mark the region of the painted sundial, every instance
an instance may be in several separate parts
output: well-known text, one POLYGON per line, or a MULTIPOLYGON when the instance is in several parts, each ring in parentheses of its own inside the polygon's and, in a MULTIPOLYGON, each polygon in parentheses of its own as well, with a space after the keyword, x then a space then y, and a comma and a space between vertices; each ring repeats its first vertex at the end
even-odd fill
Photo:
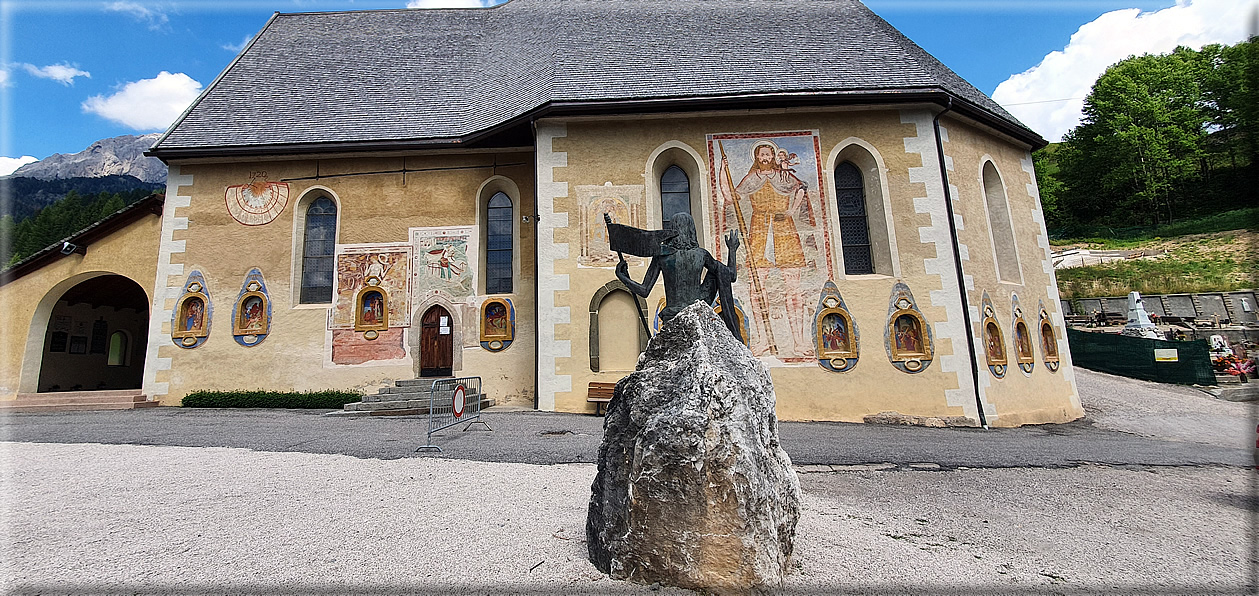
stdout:
POLYGON ((225 193, 225 201, 229 214, 241 224, 253 226, 267 224, 277 218, 286 207, 289 195, 289 184, 282 182, 268 182, 266 172, 251 172, 251 182, 247 184, 228 186, 225 193))

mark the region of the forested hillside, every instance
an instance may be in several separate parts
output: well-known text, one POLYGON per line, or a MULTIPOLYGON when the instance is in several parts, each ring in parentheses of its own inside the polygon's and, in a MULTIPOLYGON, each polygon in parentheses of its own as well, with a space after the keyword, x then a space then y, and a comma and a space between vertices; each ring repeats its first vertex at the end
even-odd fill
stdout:
POLYGON ((1233 46, 1209 45, 1197 50, 1181 47, 1168 54, 1133 56, 1112 66, 1097 80, 1085 101, 1083 122, 1061 142, 1034 153, 1039 188, 1051 235, 1061 238, 1112 236, 1115 228, 1152 227, 1256 205, 1259 185, 1259 37, 1233 46))
POLYGON ((76 177, 57 179, 39 179, 31 177, 17 176, 0 179, 0 187, 10 201, 9 214, 17 221, 22 221, 73 191, 82 196, 97 195, 101 193, 121 193, 139 190, 145 191, 146 195, 151 192, 164 190, 164 183, 145 182, 130 175, 109 175, 98 177, 76 177))
POLYGON ((9 242, 8 246, 0 247, 0 258, 6 267, 32 254, 153 193, 151 189, 140 188, 118 192, 101 192, 82 196, 78 191, 70 190, 63 198, 40 210, 34 215, 18 222, 10 215, 0 216, 0 237, 9 242))

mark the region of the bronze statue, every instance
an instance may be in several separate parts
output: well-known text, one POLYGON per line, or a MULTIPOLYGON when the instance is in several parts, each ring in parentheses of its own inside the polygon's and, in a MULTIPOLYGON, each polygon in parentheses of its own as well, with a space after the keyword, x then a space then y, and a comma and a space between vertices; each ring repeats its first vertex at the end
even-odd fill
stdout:
POLYGON ((725 238, 728 254, 727 264, 720 263, 705 249, 699 246, 694 222, 689 214, 674 214, 671 230, 644 230, 613 223, 609 215, 605 214, 610 248, 618 253, 621 258, 616 267, 616 275, 633 293, 646 298, 663 272, 666 296, 666 305, 659 315, 666 322, 692 303, 698 300, 710 305, 719 297, 722 305, 721 316, 735 338, 743 342, 734 307, 731 285, 737 278, 735 255, 740 243, 738 234, 732 230, 725 238), (642 284, 632 280, 622 253, 652 258, 642 284))

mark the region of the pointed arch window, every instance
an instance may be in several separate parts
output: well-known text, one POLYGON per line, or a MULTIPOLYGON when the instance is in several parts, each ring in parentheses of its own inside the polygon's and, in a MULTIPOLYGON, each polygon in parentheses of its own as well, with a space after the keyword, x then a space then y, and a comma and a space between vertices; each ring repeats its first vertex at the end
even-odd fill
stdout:
POLYGON ((333 287, 334 257, 337 210, 336 204, 328 197, 321 197, 309 203, 305 216, 300 302, 304 304, 315 303, 328 303, 332 301, 333 287))
POLYGON ((662 228, 667 229, 671 228, 671 222, 675 214, 682 213, 694 216, 691 212, 691 204, 690 181, 684 170, 676 165, 672 165, 663 172, 660 179, 661 209, 662 228))
POLYGON ((491 294, 509 294, 513 292, 513 240, 512 236, 513 222, 513 206, 510 197, 502 192, 497 192, 488 200, 486 223, 486 293, 491 294))
POLYGON ((870 274, 875 272, 872 253, 863 177, 859 168, 850 162, 842 162, 835 168, 836 195, 845 271, 847 275, 870 274))

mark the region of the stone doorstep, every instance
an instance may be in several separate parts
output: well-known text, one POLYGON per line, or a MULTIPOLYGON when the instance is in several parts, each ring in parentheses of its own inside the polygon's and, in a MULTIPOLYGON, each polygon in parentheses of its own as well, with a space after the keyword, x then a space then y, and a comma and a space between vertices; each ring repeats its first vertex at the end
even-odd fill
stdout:
POLYGON ((144 401, 146 398, 140 389, 132 390, 75 391, 33 393, 21 393, 16 396, 16 403, 35 405, 42 405, 60 403, 70 401, 78 403, 91 403, 137 401, 144 401))
MULTIPOLYGON (((427 390, 423 392, 408 392, 386 393, 380 393, 373 395, 365 395, 363 398, 363 403, 383 403, 399 401, 421 401, 427 404, 430 399, 430 395, 427 390)), ((472 398, 476 394, 468 394, 467 397, 472 398)))
POLYGON ((131 402, 94 403, 87 404, 75 403, 26 405, 9 402, 5 404, 0 404, 0 412, 29 413, 71 411, 118 410, 150 408, 160 406, 158 401, 147 401, 131 402))

